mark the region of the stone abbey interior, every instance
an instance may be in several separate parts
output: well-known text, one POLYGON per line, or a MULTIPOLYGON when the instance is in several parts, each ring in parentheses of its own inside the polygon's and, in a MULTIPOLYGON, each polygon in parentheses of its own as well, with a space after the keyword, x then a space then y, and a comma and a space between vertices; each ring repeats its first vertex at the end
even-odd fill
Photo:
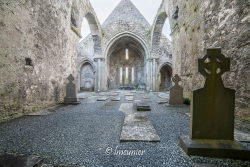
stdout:
MULTIPOLYGON (((158 4, 151 23, 138 6, 139 0, 119 0, 99 2, 101 7, 106 3, 114 6, 103 22, 94 5, 94 0, 68 0, 58 1, 36 0, 0 0, 0 167, 26 167, 30 166, 47 167, 110 167, 114 166, 149 167, 227 167, 250 166, 250 58, 249 31, 250 19, 249 14, 250 0, 244 0, 185 0, 158 0, 153 3, 158 4), (167 24, 169 34, 164 33, 167 24)), ((152 1, 145 1, 149 5, 152 1)))

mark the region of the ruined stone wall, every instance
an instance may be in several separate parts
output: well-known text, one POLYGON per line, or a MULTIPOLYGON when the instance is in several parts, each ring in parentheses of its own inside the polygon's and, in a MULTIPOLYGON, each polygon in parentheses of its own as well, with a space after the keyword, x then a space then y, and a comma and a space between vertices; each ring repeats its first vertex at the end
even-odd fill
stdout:
POLYGON ((236 111, 238 115, 244 118, 250 118, 250 85, 249 87, 250 79, 250 17, 249 13, 250 11, 250 0, 227 0, 221 1, 211 0, 208 6, 205 10, 204 19, 205 17, 205 44, 206 48, 211 47, 221 47, 224 55, 231 58, 231 73, 226 73, 223 77, 225 86, 236 90, 236 111))
POLYGON ((225 0, 221 1, 211 0, 200 0, 202 1, 190 0, 184 2, 180 0, 171 0, 169 1, 165 1, 165 7, 169 17, 172 30, 173 44, 173 66, 174 74, 176 73, 180 75, 182 79, 182 85, 184 88, 184 96, 190 97, 192 90, 203 86, 204 82, 204 78, 198 73, 198 66, 197 59, 203 57, 206 52, 205 48, 214 47, 221 47, 224 55, 231 58, 231 73, 227 73, 223 76, 223 80, 226 87, 232 88, 236 90, 236 111, 237 115, 250 117, 249 104, 249 78, 250 74, 249 67, 249 27, 249 1, 245 0, 240 1, 236 0, 225 0), (176 8, 178 6, 179 10, 177 15, 176 8))
POLYGON ((35 111, 36 109, 45 107, 61 100, 65 93, 65 85, 67 76, 71 73, 76 76, 76 58, 77 56, 76 47, 79 40, 79 33, 81 18, 87 11, 91 11, 92 9, 88 1, 72 0, 59 1, 35 0, 0 0, 0 89, 0 121, 21 115, 27 112, 35 111), (72 12, 72 6, 74 6, 74 12, 72 12))

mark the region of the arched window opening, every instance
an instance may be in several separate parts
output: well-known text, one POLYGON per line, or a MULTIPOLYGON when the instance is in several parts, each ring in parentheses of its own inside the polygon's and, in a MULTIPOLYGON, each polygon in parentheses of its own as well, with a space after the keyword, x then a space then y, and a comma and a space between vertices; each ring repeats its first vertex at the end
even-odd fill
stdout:
POLYGON ((129 51, 126 47, 125 52, 125 59, 128 60, 129 58, 129 51))
POLYGON ((83 39, 87 37, 89 34, 90 36, 91 30, 90 32, 90 27, 87 19, 85 18, 87 17, 84 17, 82 22, 81 33, 83 39))
POLYGON ((170 26, 169 19, 167 18, 164 24, 162 32, 171 42, 172 40, 171 36, 170 33, 171 35, 171 30, 170 26))

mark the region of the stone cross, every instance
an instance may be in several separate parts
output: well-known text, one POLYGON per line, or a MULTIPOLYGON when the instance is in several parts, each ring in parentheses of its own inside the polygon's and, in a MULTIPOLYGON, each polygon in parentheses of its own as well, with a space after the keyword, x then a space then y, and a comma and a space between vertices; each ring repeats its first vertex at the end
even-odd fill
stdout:
POLYGON ((230 89, 224 87, 223 82, 221 77, 223 73, 230 70, 230 59, 221 54, 221 49, 217 48, 207 49, 207 55, 203 58, 198 60, 198 67, 199 71, 206 79, 204 87, 200 89, 193 91, 193 95, 191 107, 191 131, 190 136, 180 136, 180 145, 185 152, 189 155, 193 155, 213 157, 222 158, 234 158, 240 159, 249 160, 250 155, 250 151, 238 142, 234 140, 234 119, 235 97, 235 90, 230 89))
POLYGON ((179 83, 181 80, 181 79, 178 75, 177 73, 172 79, 172 81, 176 84, 174 85, 179 85, 179 83))
POLYGON ((176 74, 172 79, 172 81, 176 84, 170 88, 170 97, 169 104, 183 104, 183 89, 179 84, 179 83, 181 80, 181 78, 176 74))
POLYGON ((235 91, 224 87, 221 75, 225 72, 230 70, 230 59, 221 54, 221 49, 207 49, 207 55, 203 58, 198 60, 198 67, 199 71, 206 79, 204 88, 193 91, 193 103, 191 107, 192 113, 192 125, 191 138, 196 139, 214 139, 229 140, 233 140, 234 136, 234 117, 235 91))
POLYGON ((64 99, 64 104, 74 104, 72 105, 78 104, 80 103, 77 98, 76 93, 76 87, 74 83, 73 84, 74 78, 72 74, 71 73, 67 79, 69 80, 69 82, 66 86, 66 97, 64 99))

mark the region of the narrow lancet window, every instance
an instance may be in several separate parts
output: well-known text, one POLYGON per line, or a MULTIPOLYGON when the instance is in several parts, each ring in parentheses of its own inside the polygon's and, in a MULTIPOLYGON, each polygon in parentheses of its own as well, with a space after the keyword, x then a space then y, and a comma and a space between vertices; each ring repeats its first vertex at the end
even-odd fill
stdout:
POLYGON ((126 84, 128 84, 129 74, 129 68, 127 67, 126 66, 125 77, 126 84))
POLYGON ((131 74, 131 78, 133 84, 134 82, 134 67, 132 67, 131 74))
POLYGON ((127 49, 126 48, 125 53, 126 56, 125 57, 127 61, 129 58, 129 50, 127 49))
POLYGON ((120 67, 120 81, 121 85, 123 81, 123 69, 124 68, 120 67))

